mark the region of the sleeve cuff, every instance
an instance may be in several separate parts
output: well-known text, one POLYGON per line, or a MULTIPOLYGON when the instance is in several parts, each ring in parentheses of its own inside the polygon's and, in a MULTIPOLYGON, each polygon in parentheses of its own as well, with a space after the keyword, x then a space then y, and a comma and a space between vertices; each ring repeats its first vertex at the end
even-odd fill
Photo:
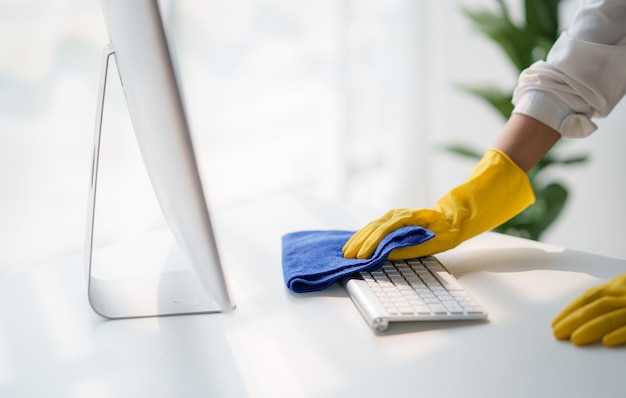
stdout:
POLYGON ((582 138, 588 136, 598 128, 585 114, 573 113, 571 109, 562 102, 557 100, 548 94, 538 90, 528 90, 514 98, 515 107, 513 112, 525 115, 533 118, 545 124, 559 132, 563 138, 582 138))

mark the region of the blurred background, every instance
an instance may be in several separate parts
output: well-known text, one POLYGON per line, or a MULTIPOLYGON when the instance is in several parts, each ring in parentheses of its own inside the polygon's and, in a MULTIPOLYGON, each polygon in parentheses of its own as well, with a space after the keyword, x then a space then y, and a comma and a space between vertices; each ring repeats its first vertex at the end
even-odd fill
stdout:
MULTIPOLYGON (((491 107, 457 88, 459 84, 492 83, 513 89, 517 74, 499 49, 477 32, 462 11, 463 7, 494 9, 496 0, 421 2, 406 0, 323 0, 319 1, 255 0, 238 1, 172 0, 161 3, 177 60, 182 88, 210 206, 219 209, 279 194, 304 193, 354 206, 382 211, 395 207, 430 207, 443 193, 463 181, 476 163, 440 149, 443 144, 460 143, 484 150, 490 146, 504 123, 491 107)), ((82 253, 95 114, 104 45, 108 42, 98 0, 0 0, 0 274, 20 271, 34 265, 82 253)), ((564 182, 571 195, 563 214, 541 240, 579 250, 626 259, 625 194, 626 103, 622 101, 608 119, 598 120, 599 130, 587 139, 567 142, 561 149, 565 154, 589 154, 588 163, 552 169, 549 177, 564 182)), ((136 149, 119 82, 109 78, 103 137, 103 193, 113 204, 107 209, 108 239, 113 241, 131 218, 139 228, 160 222, 136 149)), ((560 11, 565 25, 578 6, 578 0, 564 0, 560 11)), ((523 1, 508 1, 514 19, 521 16, 523 1)))

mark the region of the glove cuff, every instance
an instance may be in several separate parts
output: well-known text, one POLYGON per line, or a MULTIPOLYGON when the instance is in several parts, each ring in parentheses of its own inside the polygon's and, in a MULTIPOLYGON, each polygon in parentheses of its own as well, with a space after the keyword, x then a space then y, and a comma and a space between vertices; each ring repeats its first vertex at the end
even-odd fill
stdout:
POLYGON ((459 243, 481 233, 492 229, 509 220, 535 202, 535 196, 527 174, 502 151, 494 148, 488 150, 470 175, 467 181, 446 194, 438 203, 438 207, 443 210, 450 224, 458 227, 457 243, 459 243))

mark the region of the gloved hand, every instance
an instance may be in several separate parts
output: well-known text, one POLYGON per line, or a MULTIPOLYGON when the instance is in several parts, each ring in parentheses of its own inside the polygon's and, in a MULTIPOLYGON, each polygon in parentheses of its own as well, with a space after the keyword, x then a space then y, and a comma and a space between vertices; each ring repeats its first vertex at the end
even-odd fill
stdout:
POLYGON ((489 149, 471 174, 466 182, 456 187, 441 198, 432 209, 401 209, 391 210, 382 217, 369 223, 350 238, 343 248, 344 258, 370 258, 380 241, 392 231, 402 227, 412 225, 426 228, 437 234, 434 238, 419 245, 395 250, 390 253, 389 259, 404 259, 424 256, 447 250, 474 236, 498 226, 516 215, 534 202, 534 194, 527 175, 507 155, 496 149, 489 149))
POLYGON ((554 335, 560 339, 568 339, 576 345, 584 345, 600 340, 606 346, 616 346, 626 343, 626 274, 617 277, 608 283, 588 289, 559 313, 552 323, 554 335))

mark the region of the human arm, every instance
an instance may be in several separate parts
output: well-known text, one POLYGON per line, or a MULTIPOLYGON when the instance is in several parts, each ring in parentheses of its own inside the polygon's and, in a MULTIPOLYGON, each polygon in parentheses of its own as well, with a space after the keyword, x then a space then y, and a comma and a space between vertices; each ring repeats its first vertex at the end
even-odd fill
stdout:
POLYGON ((505 153, 526 172, 536 164, 560 138, 579 138, 591 134, 596 128, 591 118, 607 116, 626 92, 626 1, 622 0, 584 1, 567 31, 563 32, 552 48, 545 61, 538 61, 520 74, 518 83, 513 96, 515 107, 512 116, 494 145, 505 153), (524 116, 534 120, 522 120, 524 116))
MULTIPOLYGON (((471 178, 442 197, 433 208, 420 210, 398 209, 387 213, 360 230, 344 247, 345 257, 363 257, 372 252, 378 241, 395 228, 406 225, 431 226, 438 237, 426 243, 422 249, 413 251, 407 249, 404 254, 432 254, 454 247, 462 241, 512 217, 533 202, 525 198, 503 213, 488 205, 493 193, 506 200, 518 199, 518 193, 527 191, 528 181, 518 175, 516 167, 527 173, 549 150, 561 136, 570 138, 588 135, 596 128, 590 118, 607 115, 626 91, 626 25, 626 1, 622 0, 584 2, 569 30, 560 37, 545 61, 537 62, 521 74, 514 95, 515 110, 493 147, 512 161, 502 179, 479 179, 474 171, 471 178), (506 185, 512 174, 519 183, 519 191, 506 185), (448 236, 446 244, 435 244, 443 235, 448 236)), ((481 161, 477 168, 484 170, 485 162, 481 161)))
POLYGON ((356 233, 346 244, 343 249, 344 256, 348 258, 368 258, 376 248, 379 242, 390 232, 403 226, 418 225, 429 229, 437 234, 434 238, 418 246, 399 249, 391 253, 390 258, 408 258, 434 254, 454 247, 465 240, 485 231, 496 227, 514 216, 534 202, 533 192, 525 172, 532 168, 559 139, 559 133, 542 123, 528 116, 515 114, 508 121, 494 147, 487 152, 465 183, 456 187, 441 198, 432 209, 394 209, 370 223, 356 233))
POLYGON ((493 146, 504 153, 526 173, 535 166, 559 140, 561 136, 558 132, 545 124, 529 116, 514 113, 509 119, 493 146))
MULTIPOLYGON (((432 254, 449 249, 514 215, 532 202, 532 193, 528 194, 529 183, 522 176, 539 162, 560 138, 579 138, 591 134, 596 128, 591 118, 607 116, 626 91, 626 1, 622 0, 584 2, 571 26, 555 44, 546 61, 537 62, 521 74, 513 99, 516 108, 493 146, 500 153, 496 157, 490 149, 468 180, 445 195, 430 209, 396 209, 373 221, 357 232, 346 244, 344 252, 345 257, 367 257, 370 249, 389 232, 403 225, 421 225, 437 233, 435 238, 420 245, 392 253, 397 259, 432 254), (503 208, 497 206, 504 200, 512 202, 503 208)), ((560 339, 569 339, 575 344, 586 344, 600 340, 607 346, 626 344, 626 275, 622 275, 609 283, 587 291, 563 310, 553 321, 554 335, 560 339)))

